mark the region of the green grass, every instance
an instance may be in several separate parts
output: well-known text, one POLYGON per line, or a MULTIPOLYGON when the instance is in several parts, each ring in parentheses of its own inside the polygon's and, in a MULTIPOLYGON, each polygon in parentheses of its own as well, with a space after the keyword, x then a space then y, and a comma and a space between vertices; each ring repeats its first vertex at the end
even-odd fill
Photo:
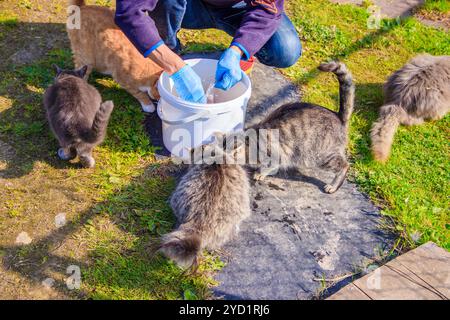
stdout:
POLYGON ((299 83, 304 93, 304 100, 322 104, 333 109, 337 106, 338 89, 335 81, 329 75, 319 74, 315 69, 319 62, 337 57, 347 63, 355 77, 357 85, 356 96, 356 109, 352 121, 350 150, 353 160, 352 175, 361 188, 368 193, 375 202, 383 207, 383 213, 395 221, 395 228, 400 235, 404 245, 411 247, 431 240, 450 250, 448 197, 450 190, 448 182, 450 178, 449 151, 449 129, 450 115, 442 120, 417 127, 400 128, 395 138, 392 156, 386 165, 377 164, 372 160, 369 150, 370 142, 368 133, 372 122, 377 117, 377 108, 383 103, 381 86, 388 75, 417 53, 426 52, 437 55, 448 54, 450 47, 449 34, 423 25, 413 18, 402 21, 384 20, 379 31, 366 29, 367 14, 365 10, 346 5, 338 6, 331 4, 327 1, 298 1, 290 2, 289 8, 295 24, 300 30, 306 50, 302 59, 293 67, 282 72, 299 83))
MULTIPOLYGON (((34 250, 12 249, 20 258, 50 262, 54 259, 61 265, 77 263, 82 266, 83 283, 80 290, 68 294, 95 299, 201 299, 210 297, 209 287, 215 284, 210 276, 224 265, 215 255, 207 255, 197 274, 186 274, 154 252, 160 236, 172 228, 173 217, 167 200, 176 183, 168 173, 171 165, 155 161, 153 155, 155 150, 142 127, 143 116, 138 103, 108 77, 94 74, 90 80, 100 91, 104 99, 114 99, 115 107, 105 143, 95 150, 97 166, 94 170, 81 170, 74 164, 63 163, 55 158, 56 141, 48 129, 42 106, 42 94, 53 79, 52 62, 64 67, 72 67, 69 49, 62 48, 51 51, 40 61, 25 66, 9 66, 0 78, 0 138, 15 147, 17 154, 5 169, 16 177, 10 180, 13 186, 0 190, 0 232, 17 231, 28 223, 43 226, 42 220, 52 224, 50 212, 68 212, 74 228, 59 234, 42 230, 42 253, 36 257, 34 250), (53 237, 69 239, 63 255, 55 257, 49 249, 53 237), (56 186, 65 197, 46 198, 56 186)), ((357 84, 356 109, 352 119, 349 148, 352 164, 351 177, 382 209, 383 214, 391 218, 400 241, 398 246, 410 248, 430 240, 450 250, 450 224, 448 202, 450 173, 449 158, 449 117, 417 127, 401 127, 396 135, 391 158, 385 166, 372 161, 369 150, 369 129, 383 100, 381 86, 388 75, 417 53, 448 54, 450 45, 448 33, 427 27, 412 18, 402 21, 384 20, 380 30, 367 30, 367 13, 364 9, 348 5, 336 5, 324 0, 294 0, 287 3, 287 10, 301 36, 305 53, 296 65, 281 71, 301 88, 304 100, 324 105, 332 109, 337 108, 338 90, 336 80, 328 74, 321 74, 315 69, 320 62, 334 58, 342 59, 353 72, 357 84)), ((200 31, 183 30, 180 35, 187 52, 225 49, 231 39, 224 32, 210 30, 200 31)), ((18 18, 0 15, 0 38, 20 24, 18 18)), ((20 1, 20 10, 27 10, 27 1, 20 1)), ((7 252, 3 244, 0 239, 0 253, 7 252)), ((23 277, 29 277, 25 271, 16 270, 23 277)))
POLYGON ((421 9, 428 11, 436 11, 442 13, 446 13, 450 12, 450 2, 447 0, 426 0, 424 4, 421 9))

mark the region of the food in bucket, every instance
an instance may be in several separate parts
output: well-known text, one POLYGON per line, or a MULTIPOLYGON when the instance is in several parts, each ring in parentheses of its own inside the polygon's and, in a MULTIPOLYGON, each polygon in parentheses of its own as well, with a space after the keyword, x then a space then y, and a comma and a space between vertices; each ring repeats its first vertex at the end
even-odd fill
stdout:
POLYGON ((215 84, 213 83, 211 83, 208 87, 206 91, 205 95, 207 99, 207 104, 211 104, 215 103, 216 98, 215 100, 217 94, 215 93, 216 89, 215 88, 215 84))
POLYGON ((193 102, 185 102, 180 100, 168 73, 163 73, 159 79, 158 86, 161 97, 158 103, 157 112, 162 121, 163 140, 166 148, 177 158, 189 158, 189 152, 184 152, 210 141, 213 132, 235 132, 243 129, 247 104, 251 94, 251 82, 247 75, 243 74, 243 80, 227 91, 216 88, 214 90, 215 80, 212 72, 217 64, 217 60, 209 59, 190 59, 185 62, 191 65, 202 81, 203 93, 208 103, 199 105, 193 102))

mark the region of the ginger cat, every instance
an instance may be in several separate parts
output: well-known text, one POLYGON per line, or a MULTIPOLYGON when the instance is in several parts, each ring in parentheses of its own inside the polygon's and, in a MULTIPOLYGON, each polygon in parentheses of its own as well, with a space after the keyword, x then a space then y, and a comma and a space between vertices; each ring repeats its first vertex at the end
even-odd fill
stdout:
POLYGON ((75 5, 80 7, 81 25, 81 29, 75 29, 67 28, 74 60, 75 68, 79 68, 85 65, 89 66, 86 75, 86 80, 93 70, 112 76, 114 80, 139 101, 144 112, 154 112, 155 106, 150 99, 158 99, 159 95, 156 87, 159 77, 163 70, 154 62, 150 59, 143 57, 123 33, 116 25, 114 21, 114 11, 106 7, 85 5, 85 0, 69 0, 69 5, 75 5))

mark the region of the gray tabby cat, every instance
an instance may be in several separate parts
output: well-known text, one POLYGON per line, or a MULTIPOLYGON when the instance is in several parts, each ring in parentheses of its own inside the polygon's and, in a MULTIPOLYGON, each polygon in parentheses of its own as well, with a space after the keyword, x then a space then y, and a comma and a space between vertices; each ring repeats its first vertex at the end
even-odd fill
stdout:
POLYGON ((340 105, 338 113, 317 105, 308 103, 293 103, 282 106, 271 113, 266 119, 250 128, 255 130, 266 129, 279 129, 279 142, 277 150, 270 150, 270 152, 276 151, 279 155, 279 166, 267 169, 259 165, 259 174, 254 175, 259 181, 279 169, 300 168, 318 168, 332 171, 336 174, 332 182, 324 187, 325 192, 330 193, 337 191, 344 181, 349 167, 346 157, 346 149, 349 123, 354 105, 354 93, 355 89, 351 74, 343 63, 333 61, 333 62, 321 64, 318 70, 335 73, 339 82, 340 105))
POLYGON ((93 148, 104 140, 109 119, 114 106, 112 101, 102 102, 101 96, 97 90, 83 79, 87 70, 87 65, 77 70, 63 70, 55 66, 57 73, 54 84, 47 88, 44 95, 44 103, 49 124, 59 142, 61 148, 58 151, 58 156, 63 160, 69 160, 74 159, 78 154, 81 164, 85 167, 94 167, 95 161, 92 155, 93 148))
POLYGON ((418 125, 429 119, 434 120, 442 118, 450 109, 450 56, 432 56, 427 54, 420 55, 412 59, 404 66, 392 74, 384 86, 385 96, 385 104, 380 108, 378 120, 374 123, 371 130, 372 152, 374 159, 381 162, 385 162, 389 157, 394 136, 399 124, 409 125, 418 125))
POLYGON ((173 260, 181 267, 187 267, 197 264, 197 259, 204 248, 213 250, 218 248, 238 233, 240 223, 250 215, 249 183, 246 171, 240 165, 214 164, 210 165, 204 164, 191 165, 187 172, 182 178, 170 199, 170 203, 177 220, 177 230, 163 236, 160 250, 164 255, 173 260))

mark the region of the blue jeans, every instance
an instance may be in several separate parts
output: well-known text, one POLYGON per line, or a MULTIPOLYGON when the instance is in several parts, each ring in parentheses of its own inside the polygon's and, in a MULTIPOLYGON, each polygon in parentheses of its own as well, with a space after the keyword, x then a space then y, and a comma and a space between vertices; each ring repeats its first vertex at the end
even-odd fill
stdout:
MULTIPOLYGON (((159 32, 166 45, 174 51, 180 51, 180 44, 177 38, 177 34, 181 28, 192 29, 204 29, 213 28, 221 30, 233 36, 240 25, 243 15, 246 11, 245 3, 243 2, 228 8, 217 8, 209 5, 201 0, 159 0, 155 9, 150 15, 155 22, 159 32)), ((278 29, 263 47, 259 51, 256 56, 261 63, 271 66, 280 68, 284 68, 294 65, 301 55, 302 49, 299 37, 293 24, 287 16, 283 14, 278 29)))

